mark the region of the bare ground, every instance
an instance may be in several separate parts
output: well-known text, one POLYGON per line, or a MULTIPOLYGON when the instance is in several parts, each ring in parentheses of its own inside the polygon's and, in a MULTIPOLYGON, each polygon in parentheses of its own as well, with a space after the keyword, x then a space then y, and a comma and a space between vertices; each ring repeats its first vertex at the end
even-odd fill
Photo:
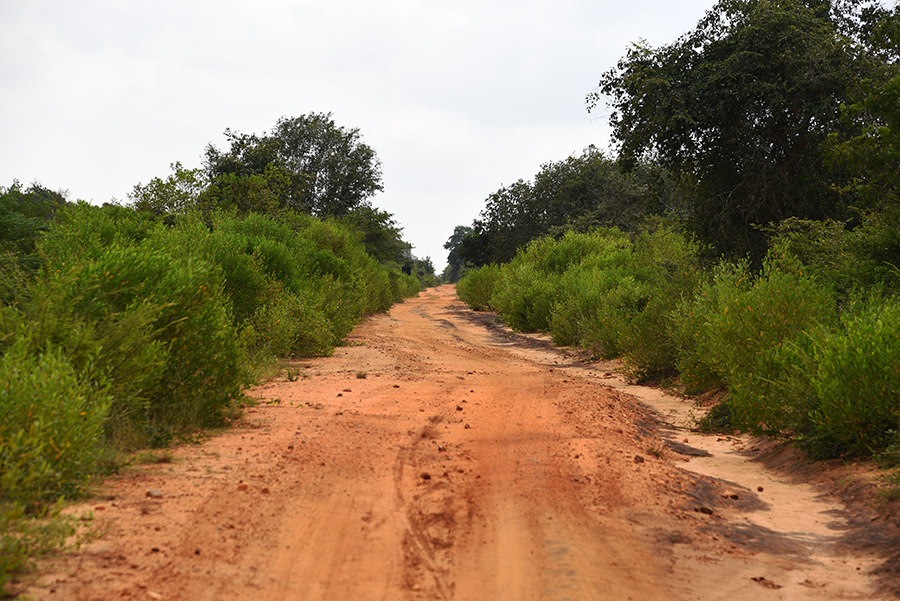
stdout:
POLYGON ((173 600, 595 600, 890 599, 896 597, 898 534, 890 516, 870 510, 868 490, 853 483, 866 479, 844 466, 805 465, 791 450, 744 438, 700 435, 688 429, 691 403, 625 382, 604 364, 585 364, 536 337, 511 336, 485 315, 467 311, 447 285, 427 292, 363 323, 333 357, 297 363, 298 379, 273 381, 251 392, 259 401, 237 427, 204 443, 175 448, 172 462, 141 466, 107 482, 100 497, 74 511, 92 510, 104 535, 77 553, 44 563, 26 594, 36 600, 168 599, 173 600))

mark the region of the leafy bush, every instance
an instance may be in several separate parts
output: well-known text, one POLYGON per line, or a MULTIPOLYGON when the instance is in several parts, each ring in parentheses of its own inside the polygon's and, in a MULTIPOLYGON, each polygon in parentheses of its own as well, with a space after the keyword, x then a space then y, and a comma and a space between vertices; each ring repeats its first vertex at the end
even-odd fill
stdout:
POLYGON ((53 271, 66 269, 66 265, 70 265, 96 258, 108 247, 114 244, 125 246, 132 246, 147 238, 152 230, 160 226, 153 215, 133 211, 129 208, 110 204, 98 208, 80 200, 77 204, 64 207, 58 212, 56 222, 40 239, 40 254, 45 263, 45 267, 53 271))
POLYGON ((104 251, 99 257, 67 272, 48 275, 34 287, 31 302, 22 306, 20 319, 14 319, 9 311, 1 315, 14 339, 26 338, 35 356, 57 347, 86 380, 109 388, 112 398, 107 426, 109 437, 127 447, 164 443, 175 434, 188 429, 219 424, 249 381, 240 341, 223 300, 219 272, 209 263, 191 258, 177 259, 148 247, 112 247, 104 251))
POLYGON ((774 434, 802 428, 810 406, 802 392, 808 367, 801 360, 804 346, 809 344, 811 332, 835 322, 836 314, 832 291, 807 272, 794 256, 776 249, 766 259, 763 272, 756 276, 751 275, 746 263, 722 264, 715 270, 712 280, 701 286, 693 300, 681 303, 674 315, 674 325, 681 352, 678 363, 685 385, 696 390, 724 384, 730 392, 732 416, 735 425, 757 433, 774 434), (784 396, 787 389, 794 390, 795 402, 786 402, 784 396))
POLYGON ((552 310, 556 302, 560 275, 540 270, 525 253, 520 253, 513 261, 502 267, 490 303, 507 325, 516 330, 531 332, 549 331, 552 310))
POLYGON ((671 310, 683 299, 692 296, 700 278, 697 247, 680 234, 667 228, 652 233, 644 232, 635 239, 633 252, 626 266, 627 275, 616 289, 617 300, 607 299, 606 303, 617 308, 612 318, 618 325, 618 344, 635 374, 640 377, 654 377, 673 374, 676 370, 678 351, 675 339, 671 334, 671 310))
POLYGON ((250 351, 257 356, 301 357, 321 355, 330 355, 334 348, 331 324, 325 315, 318 309, 316 300, 308 300, 300 293, 279 289, 272 293, 276 296, 261 306, 244 335, 250 351))
POLYGON ((460 299, 476 311, 492 310, 491 301, 500 273, 500 268, 495 265, 487 265, 470 271, 458 282, 456 290, 460 299))
POLYGON ((78 373, 59 350, 51 348, 38 356, 32 355, 30 341, 21 337, 7 348, 0 359, 0 492, 0 500, 28 503, 77 493, 95 472, 107 409, 111 402, 106 390, 80 378, 78 373))
POLYGON ((809 414, 814 426, 813 432, 804 442, 820 456, 834 456, 842 454, 867 454, 886 448, 900 431, 900 326, 900 306, 894 298, 873 302, 844 317, 843 327, 817 339, 814 351, 815 370, 812 385, 819 405, 809 414))

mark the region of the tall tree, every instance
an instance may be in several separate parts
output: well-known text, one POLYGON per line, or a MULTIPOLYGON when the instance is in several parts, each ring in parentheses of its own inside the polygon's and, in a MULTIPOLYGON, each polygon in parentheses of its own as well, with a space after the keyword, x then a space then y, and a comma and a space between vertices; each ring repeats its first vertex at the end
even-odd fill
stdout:
POLYGON ((402 239, 402 229, 390 213, 367 205, 363 205, 352 210, 339 220, 357 232, 368 253, 381 263, 387 265, 400 266, 406 261, 412 248, 411 244, 402 239))
POLYGON ((443 274, 443 280, 448 283, 454 283, 458 281, 460 277, 460 271, 463 266, 463 262, 459 253, 459 247, 465 237, 473 231, 471 227, 459 225, 454 228, 454 232, 443 246, 448 251, 447 266, 443 274))
POLYGON ((280 118, 270 132, 259 134, 243 134, 226 129, 229 146, 228 151, 221 151, 210 143, 206 150, 206 169, 208 178, 213 182, 226 175, 239 177, 265 174, 267 169, 277 168, 287 176, 289 183, 278 200, 280 207, 321 217, 341 216, 366 203, 371 196, 383 189, 381 164, 374 150, 362 141, 358 128, 350 129, 336 125, 330 113, 311 113, 300 117, 280 118))
POLYGON ((862 0, 720 0, 693 29, 671 44, 654 49, 643 42, 632 46, 616 67, 602 76, 598 90, 588 95, 589 111, 607 98, 613 109, 610 119, 624 164, 648 157, 654 158, 689 183, 688 215, 696 233, 723 253, 762 255, 765 237, 755 227, 793 216, 817 219, 842 215, 842 207, 823 162, 822 144, 828 134, 840 128, 839 110, 850 86, 873 65, 854 37, 857 18, 870 3, 862 0))

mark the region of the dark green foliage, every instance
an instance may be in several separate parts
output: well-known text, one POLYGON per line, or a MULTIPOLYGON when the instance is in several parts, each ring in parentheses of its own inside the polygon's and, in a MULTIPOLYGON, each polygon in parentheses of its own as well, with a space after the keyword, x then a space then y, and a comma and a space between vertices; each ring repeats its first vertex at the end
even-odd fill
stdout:
POLYGON ((480 216, 471 229, 455 246, 461 264, 476 265, 509 262, 517 251, 531 241, 546 235, 558 236, 568 230, 586 232, 599 227, 617 227, 625 231, 633 231, 649 216, 674 210, 672 185, 659 169, 650 164, 640 164, 629 174, 623 173, 618 164, 593 147, 589 147, 579 156, 544 165, 531 184, 521 180, 490 195, 480 216))
POLYGON ((440 279, 436 276, 433 264, 430 257, 426 257, 421 259, 411 255, 402 268, 403 272, 415 276, 419 283, 422 289, 436 286, 440 284, 440 279))
POLYGON ((0 187, 0 254, 3 254, 4 271, 9 268, 10 273, 4 275, 0 281, 0 301, 8 301, 23 277, 31 277, 40 265, 40 260, 35 254, 36 243, 55 217, 57 211, 67 204, 62 194, 50 191, 36 183, 24 190, 17 180, 8 188, 0 187))
POLYGON ((391 214, 367 205, 363 205, 353 209, 340 219, 341 223, 356 231, 367 253, 384 265, 392 266, 398 266, 402 264, 412 246, 401 238, 402 230, 391 214))
POLYGON ((856 47, 846 23, 863 2, 825 4, 798 0, 751 1, 721 0, 691 32, 671 44, 654 49, 643 43, 634 45, 616 67, 602 76, 599 91, 588 98, 592 108, 607 96, 613 109, 611 120, 622 160, 627 164, 651 155, 678 176, 685 176, 688 217, 695 232, 719 252, 737 258, 749 252, 758 260, 765 252, 765 240, 754 226, 774 223, 791 216, 812 219, 846 216, 823 160, 822 144, 828 135, 844 127, 839 118, 840 104, 848 98, 848 88, 874 69, 874 62, 856 47))
POLYGON ((381 165, 374 150, 362 142, 359 130, 337 126, 329 113, 311 114, 298 117, 279 119, 270 132, 261 134, 244 134, 225 130, 231 148, 224 152, 209 144, 206 151, 207 178, 217 187, 220 200, 217 204, 224 208, 234 207, 244 212, 269 212, 272 207, 324 217, 345 215, 363 205, 376 192, 382 190, 381 165), (246 186, 245 192, 239 192, 238 186, 246 186), (257 182, 246 178, 261 177, 257 182))
POLYGON ((444 248, 449 251, 447 262, 447 266, 442 276, 443 281, 447 283, 455 283, 459 281, 464 267, 462 259, 460 255, 459 248, 464 238, 474 230, 470 227, 464 226, 456 226, 452 235, 444 244, 444 248))

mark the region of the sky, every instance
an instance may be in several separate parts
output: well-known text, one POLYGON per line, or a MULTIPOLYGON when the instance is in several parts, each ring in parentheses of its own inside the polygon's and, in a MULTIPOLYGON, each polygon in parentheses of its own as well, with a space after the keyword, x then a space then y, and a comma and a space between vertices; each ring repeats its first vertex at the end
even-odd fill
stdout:
POLYGON ((563 160, 591 145, 612 149, 607 109, 587 113, 585 97, 634 42, 642 40, 657 47, 692 29, 714 0, 301 0, 154 0, 0 0, 0 186, 37 182, 53 190, 67 190, 69 200, 124 203, 135 185, 169 175, 176 160, 186 168, 200 168, 207 144, 226 149, 224 130, 258 134, 271 129, 279 118, 330 111, 337 126, 357 129, 382 162, 384 191, 371 198, 372 205, 393 214, 417 257, 430 256, 439 274, 446 263, 445 243, 457 225, 472 225, 489 194, 520 179, 530 180, 546 162, 563 160))

